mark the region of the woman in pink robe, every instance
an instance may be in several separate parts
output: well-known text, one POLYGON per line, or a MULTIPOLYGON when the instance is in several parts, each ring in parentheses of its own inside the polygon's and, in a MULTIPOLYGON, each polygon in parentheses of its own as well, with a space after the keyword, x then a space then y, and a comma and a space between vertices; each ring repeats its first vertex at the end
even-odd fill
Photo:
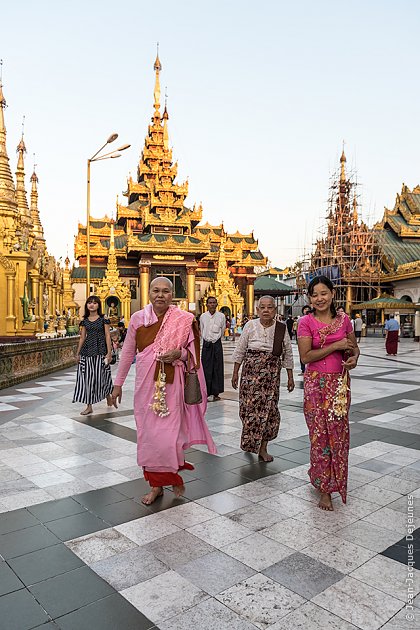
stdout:
POLYGON ((193 315, 183 311, 172 305, 172 283, 166 278, 156 278, 150 285, 150 304, 134 314, 131 318, 121 356, 112 396, 115 407, 121 399, 123 385, 135 355, 136 357, 136 374, 134 400, 134 413, 137 429, 137 453, 138 465, 143 467, 145 479, 149 481, 152 489, 143 499, 144 504, 149 504, 163 494, 163 486, 172 485, 176 496, 181 496, 185 490, 179 471, 186 468, 193 469, 192 465, 185 462, 184 451, 194 444, 206 444, 210 453, 215 453, 216 449, 204 419, 207 403, 204 375, 199 360, 198 328, 193 315), (195 405, 186 405, 184 399, 185 366, 189 351, 197 367, 202 393, 202 403, 195 405), (153 407, 160 364, 164 366, 166 377, 165 387, 167 415, 158 415, 153 407))

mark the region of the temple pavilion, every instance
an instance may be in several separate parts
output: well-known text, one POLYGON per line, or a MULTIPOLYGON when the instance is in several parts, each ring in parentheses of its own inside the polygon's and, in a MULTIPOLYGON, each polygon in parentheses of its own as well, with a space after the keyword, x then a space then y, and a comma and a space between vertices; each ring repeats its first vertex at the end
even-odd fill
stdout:
POLYGON ((397 194, 394 206, 392 210, 385 208, 383 219, 374 226, 374 235, 383 252, 381 281, 385 289, 393 293, 395 297, 409 302, 420 303, 420 185, 411 190, 403 183, 401 193, 397 194))
MULTIPOLYGON (((125 193, 126 204, 117 203, 115 225, 110 217, 91 218, 90 229, 91 275, 91 290, 104 296, 105 309, 111 308, 115 316, 123 314, 128 300, 128 311, 132 313, 147 304, 149 282, 159 276, 166 276, 174 283, 175 301, 181 308, 197 313, 203 312, 205 296, 215 295, 226 314, 235 316, 254 312, 254 292, 255 268, 267 263, 253 234, 227 233, 223 224, 217 225, 202 222, 203 211, 202 204, 187 207, 188 182, 176 183, 178 164, 173 161, 168 132, 169 115, 166 103, 161 113, 160 86, 161 63, 157 55, 154 65, 155 79, 153 113, 137 168, 137 178, 128 177, 125 193), (128 290, 129 296, 123 297, 117 295, 106 274, 110 247, 115 257, 119 277, 128 290)), ((79 265, 72 269, 72 280, 77 300, 81 305, 85 299, 86 265, 86 225, 79 224, 75 244, 75 257, 79 265)))

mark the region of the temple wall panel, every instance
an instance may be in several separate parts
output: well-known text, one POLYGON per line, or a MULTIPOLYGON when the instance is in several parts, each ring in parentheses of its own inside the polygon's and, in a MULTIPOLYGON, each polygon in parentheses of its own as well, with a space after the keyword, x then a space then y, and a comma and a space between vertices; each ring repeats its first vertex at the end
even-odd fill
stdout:
POLYGON ((30 379, 36 379, 46 374, 75 365, 75 357, 79 336, 73 336, 60 339, 54 339, 30 341, 15 343, 7 343, 6 339, 1 339, 0 352, 0 389, 12 386, 30 379))

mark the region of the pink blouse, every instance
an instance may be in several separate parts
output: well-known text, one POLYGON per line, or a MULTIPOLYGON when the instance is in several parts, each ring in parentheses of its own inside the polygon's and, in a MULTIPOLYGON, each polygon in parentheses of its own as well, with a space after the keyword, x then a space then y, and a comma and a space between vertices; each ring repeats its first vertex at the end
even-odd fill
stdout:
MULTIPOLYGON (((312 340, 312 351, 325 347, 346 337, 348 334, 353 332, 353 328, 349 317, 345 314, 336 316, 331 324, 326 324, 318 321, 311 313, 300 318, 298 325, 298 337, 310 337, 312 340), (328 327, 330 331, 322 331, 328 327)), ((326 373, 342 373, 342 363, 345 354, 341 351, 336 351, 320 360, 307 364, 306 368, 309 370, 326 373)))

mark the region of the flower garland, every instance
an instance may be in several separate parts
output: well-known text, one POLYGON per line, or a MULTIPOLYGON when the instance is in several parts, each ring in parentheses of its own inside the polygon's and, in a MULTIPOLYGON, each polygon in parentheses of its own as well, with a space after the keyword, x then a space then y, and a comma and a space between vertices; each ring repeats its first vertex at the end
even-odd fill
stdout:
POLYGON ((170 412, 166 402, 166 374, 165 374, 163 361, 160 361, 159 371, 157 379, 155 383, 155 390, 153 398, 153 401, 150 406, 155 414, 160 417, 164 417, 168 416, 170 412))
POLYGON ((348 398, 348 391, 350 391, 348 370, 345 370, 343 374, 339 377, 336 392, 333 401, 332 407, 330 407, 330 412, 338 418, 343 418, 347 416, 348 398))

